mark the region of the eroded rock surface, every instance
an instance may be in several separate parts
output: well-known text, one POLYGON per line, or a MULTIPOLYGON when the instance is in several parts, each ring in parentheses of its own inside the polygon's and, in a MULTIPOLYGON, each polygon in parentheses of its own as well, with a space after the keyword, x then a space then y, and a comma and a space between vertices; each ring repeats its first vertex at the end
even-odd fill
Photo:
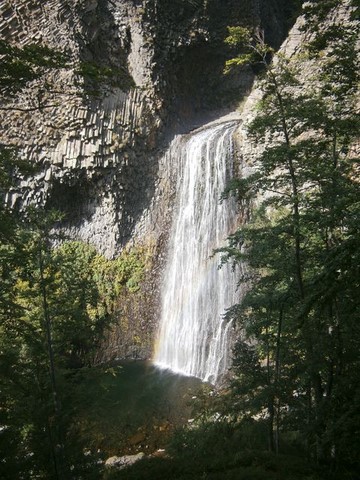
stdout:
POLYGON ((66 68, 52 70, 14 97, 4 100, 0 130, 0 143, 18 148, 21 156, 37 167, 33 174, 20 177, 7 196, 8 204, 18 209, 31 204, 58 209, 66 214, 61 229, 70 237, 88 242, 109 257, 116 256, 126 244, 140 242, 153 243, 156 254, 144 288, 142 306, 129 304, 129 323, 125 333, 120 323, 110 335, 108 352, 104 358, 150 356, 152 335, 158 313, 158 298, 160 278, 175 186, 174 169, 164 154, 174 135, 189 130, 223 114, 251 89, 254 76, 250 68, 244 68, 242 75, 223 77, 222 72, 227 53, 223 41, 227 33, 226 27, 246 21, 264 27, 273 44, 278 44, 285 31, 283 8, 286 0, 254 0, 241 2, 237 0, 71 0, 3 0, 0 5, 0 37, 19 47, 31 43, 40 43, 64 52, 68 59, 66 68), (127 338, 138 338, 140 330, 140 347, 127 338), (130 316, 138 328, 132 331, 130 316))

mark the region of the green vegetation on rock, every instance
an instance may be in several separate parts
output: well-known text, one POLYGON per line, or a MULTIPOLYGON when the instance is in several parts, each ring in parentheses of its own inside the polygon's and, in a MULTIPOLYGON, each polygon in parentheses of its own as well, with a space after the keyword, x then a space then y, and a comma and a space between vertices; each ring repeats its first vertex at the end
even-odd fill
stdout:
MULTIPOLYGON (((266 45, 261 34, 237 26, 230 29, 227 45, 241 50, 238 56, 227 63, 228 68, 250 64, 264 74, 260 84, 264 94, 253 121, 246 127, 249 137, 265 146, 255 171, 247 177, 234 180, 224 195, 235 195, 240 202, 254 202, 250 222, 236 231, 223 251, 225 261, 245 262, 248 267, 240 281, 248 288, 242 303, 234 306, 226 313, 241 328, 242 336, 235 345, 232 383, 225 390, 196 397, 195 421, 175 434, 167 449, 168 458, 149 458, 121 472, 104 472, 96 448, 115 449, 121 423, 111 422, 111 405, 120 401, 115 382, 121 370, 115 366, 105 369, 92 368, 105 331, 115 321, 128 325, 123 297, 139 295, 151 258, 151 246, 127 250, 112 261, 98 254, 94 248, 81 242, 66 242, 54 235, 54 227, 61 219, 56 212, 28 211, 24 219, 2 205, 0 215, 0 477, 6 480, 59 479, 199 479, 356 480, 359 472, 360 391, 359 387, 360 235, 359 175, 356 142, 359 126, 357 107, 359 72, 356 2, 341 2, 344 9, 354 6, 352 22, 323 24, 339 2, 328 0, 305 2, 305 21, 312 34, 306 49, 290 59, 279 55, 275 63, 270 62, 274 52, 266 45), (96 417, 103 398, 102 410, 109 410, 109 418, 96 417)), ((45 71, 64 67, 64 57, 42 46, 17 48, 0 41, 0 93, 7 97, 41 78, 45 71)), ((0 146, 0 192, 2 197, 20 163, 14 152, 0 146)), ((91 84, 116 80, 118 72, 84 61, 79 72, 91 84)), ((177 1, 170 12, 184 20, 206 2, 194 0, 177 1), (180 16, 178 6, 184 6, 180 16)), ((39 101, 34 108, 44 107, 39 101)))
POLYGON ((78 430, 75 426, 79 405, 79 393, 86 378, 86 370, 92 366, 104 332, 119 314, 116 308, 118 294, 123 288, 132 293, 138 290, 146 265, 141 249, 124 252, 117 260, 108 260, 98 254, 94 248, 79 242, 66 242, 55 248, 51 246, 56 239, 52 230, 54 225, 61 218, 55 212, 45 213, 40 211, 30 210, 26 221, 17 221, 12 217, 11 235, 1 237, 0 254, 1 294, 0 311, 0 394, 1 412, 0 417, 1 477, 5 479, 21 475, 21 478, 68 478, 70 465, 75 465, 78 472, 74 477, 93 474, 97 471, 90 457, 84 457, 84 438, 78 436, 78 430))
POLYGON ((65 54, 43 45, 31 44, 21 47, 14 46, 3 40, 0 40, 0 95, 6 97, 14 94, 26 86, 32 81, 40 79, 45 72, 54 69, 64 68, 67 63, 67 58, 65 54))
POLYGON ((79 65, 75 73, 84 81, 79 85, 84 87, 84 91, 94 96, 99 96, 101 87, 105 85, 109 85, 112 87, 118 87, 124 91, 128 91, 135 86, 134 81, 125 68, 99 65, 99 63, 87 61, 83 61, 79 65))
MULTIPOLYGON (((353 434, 359 429, 359 388, 356 380, 359 364, 359 278, 358 271, 360 244, 359 222, 360 218, 358 158, 355 152, 359 123, 357 107, 359 76, 359 57, 357 47, 359 21, 341 22, 334 20, 322 25, 325 3, 312 1, 306 8, 306 17, 312 20, 304 26, 312 32, 310 43, 302 46, 302 53, 289 58, 279 54, 274 63, 270 63, 272 53, 258 33, 253 36, 245 29, 230 29, 228 43, 242 46, 239 56, 228 64, 228 68, 248 62, 262 65, 263 77, 259 84, 263 94, 254 119, 246 126, 250 139, 264 146, 252 175, 233 181, 225 196, 232 193, 242 202, 253 201, 251 220, 230 237, 228 247, 223 249, 224 257, 231 261, 247 263, 247 271, 239 281, 247 286, 247 293, 241 304, 232 307, 226 315, 236 321, 243 333, 234 350, 234 378, 229 400, 229 412, 237 422, 245 418, 257 418, 267 426, 269 449, 278 453, 283 451, 285 439, 291 435, 298 442, 299 451, 316 463, 347 473, 352 479, 359 467, 357 451, 359 446, 353 434)), ((326 2, 326 15, 339 3, 326 2)))

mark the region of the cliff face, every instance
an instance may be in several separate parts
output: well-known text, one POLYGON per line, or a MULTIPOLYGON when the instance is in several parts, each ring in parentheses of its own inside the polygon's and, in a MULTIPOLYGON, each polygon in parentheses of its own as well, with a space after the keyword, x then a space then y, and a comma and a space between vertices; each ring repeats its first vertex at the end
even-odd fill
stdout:
MULTIPOLYGON (((60 0, 47 2, 23 0, 23 2, 11 1, 2 6, 3 32, 11 35, 11 40, 22 43, 42 39, 47 45, 64 50, 70 55, 70 67, 57 72, 57 78, 45 78, 52 85, 51 92, 45 92, 44 109, 38 110, 8 112, 3 123, 3 142, 20 146, 22 156, 40 167, 38 173, 30 178, 21 179, 16 191, 11 192, 10 201, 12 205, 19 203, 23 205, 33 202, 58 208, 67 214, 66 227, 75 236, 91 242, 108 255, 113 255, 119 245, 123 244, 135 216, 130 190, 135 193, 143 191, 149 163, 138 158, 136 151, 151 151, 154 147, 154 138, 161 123, 162 100, 154 85, 152 67, 153 47, 147 41, 147 34, 142 25, 142 8, 131 0, 113 3, 83 0, 68 2, 60 0), (98 64, 120 71, 114 85, 104 82, 94 96, 91 90, 99 86, 77 74, 81 66, 98 64)), ((12 106, 28 109, 32 107, 42 82, 37 83, 15 100, 12 106)))
POLYGON ((286 33, 285 0, 48 0, 6 0, 0 4, 0 37, 19 46, 39 42, 66 53, 69 60, 66 68, 47 73, 45 77, 34 82, 17 96, 5 102, 0 131, 0 143, 17 146, 22 157, 37 166, 34 174, 18 178, 16 186, 8 193, 7 202, 19 209, 32 203, 49 208, 53 207, 65 213, 62 229, 69 237, 89 242, 108 257, 116 256, 120 249, 130 242, 151 244, 154 249, 154 263, 137 301, 123 298, 124 308, 128 313, 128 324, 125 331, 120 324, 110 333, 103 359, 130 356, 148 357, 151 351, 152 333, 157 321, 159 278, 168 223, 170 219, 173 188, 172 174, 164 152, 174 134, 186 131, 233 108, 233 104, 250 91, 254 76, 250 69, 244 68, 242 75, 223 77, 222 72, 227 54, 223 41, 227 33, 227 25, 243 24, 264 27, 268 40, 278 46, 286 33))
MULTIPOLYGON (((319 59, 310 57, 308 53, 308 45, 314 38, 314 30, 306 28, 306 22, 304 16, 300 15, 297 19, 284 40, 279 49, 279 53, 287 58, 290 62, 294 62, 301 73, 301 89, 293 90, 293 100, 297 102, 298 92, 305 91, 311 91, 314 86, 314 76, 319 71, 320 67, 319 59)), ((243 121, 237 132, 238 147, 241 154, 241 161, 251 169, 256 168, 256 162, 266 145, 261 145, 248 135, 247 128, 248 124, 255 119, 257 114, 256 105, 262 98, 264 94, 261 86, 261 82, 256 81, 253 86, 251 92, 247 97, 242 109, 241 116, 243 121)), ((317 28, 319 32, 326 33, 341 26, 347 28, 351 31, 356 32, 359 27, 359 21, 356 15, 354 15, 355 9, 354 3, 350 0, 342 0, 327 7, 327 14, 320 18, 317 28)), ((322 53, 322 57, 321 62, 326 62, 326 58, 331 55, 331 51, 325 49, 322 53)), ((278 59, 276 54, 272 62, 277 63, 278 59)), ((354 152, 359 149, 358 145, 353 146, 354 152)), ((360 42, 358 42, 358 52, 360 48, 360 42)))
POLYGON ((243 76, 223 81, 222 70, 226 54, 223 43, 227 25, 242 22, 261 25, 263 15, 265 27, 276 44, 284 30, 280 1, 272 0, 272 15, 269 21, 269 2, 255 0, 248 2, 229 0, 177 0, 170 2, 163 0, 53 0, 45 2, 38 0, 5 0, 0 7, 0 37, 17 45, 40 42, 65 52, 69 57, 68 67, 47 75, 42 81, 37 81, 5 105, 16 110, 4 111, 1 129, 1 143, 19 146, 22 157, 37 165, 36 174, 21 179, 8 196, 9 205, 21 207, 33 203, 59 209, 65 212, 64 228, 70 236, 90 242, 108 256, 112 256, 132 237, 134 228, 153 197, 158 169, 159 146, 170 133, 186 129, 186 125, 210 110, 227 106, 224 98, 246 93, 250 88, 253 76, 250 70, 244 70, 243 76), (102 69, 112 72, 110 76, 102 75, 102 69), (42 109, 35 109, 41 99, 42 109), (44 82, 52 87, 44 89, 44 82))

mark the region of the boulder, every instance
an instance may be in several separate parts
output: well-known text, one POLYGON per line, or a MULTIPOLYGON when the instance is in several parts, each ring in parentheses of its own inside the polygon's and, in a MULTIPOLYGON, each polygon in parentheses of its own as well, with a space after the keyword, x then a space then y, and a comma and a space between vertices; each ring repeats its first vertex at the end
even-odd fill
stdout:
POLYGON ((105 466, 109 468, 116 468, 120 469, 124 468, 133 464, 144 457, 146 455, 142 452, 137 453, 139 454, 120 456, 122 457, 113 456, 109 458, 105 461, 105 466))

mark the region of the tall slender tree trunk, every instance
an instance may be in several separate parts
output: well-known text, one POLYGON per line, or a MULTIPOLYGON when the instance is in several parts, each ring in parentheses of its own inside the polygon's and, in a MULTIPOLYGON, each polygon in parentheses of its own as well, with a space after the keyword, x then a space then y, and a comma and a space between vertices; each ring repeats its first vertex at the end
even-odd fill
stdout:
MULTIPOLYGON (((294 166, 294 164, 289 151, 286 159, 291 181, 293 208, 293 230, 295 253, 296 274, 300 297, 303 300, 305 296, 303 280, 303 270, 301 256, 301 234, 300 221, 299 198, 298 186, 296 172, 294 166)), ((270 69, 269 74, 274 86, 280 114, 282 130, 284 135, 285 141, 288 151, 290 150, 291 144, 289 130, 287 123, 287 117, 283 100, 276 76, 270 69)))
POLYGON ((49 364, 49 370, 54 409, 55 417, 55 428, 56 434, 54 439, 54 430, 48 418, 47 421, 47 425, 54 466, 55 478, 58 480, 63 480, 61 472, 61 462, 60 458, 62 454, 59 450, 62 450, 62 443, 59 429, 60 407, 58 397, 58 391, 56 381, 55 367, 51 325, 51 319, 47 296, 46 282, 44 270, 43 247, 40 239, 39 251, 38 249, 39 261, 40 284, 44 321, 46 336, 46 341, 49 364))
MULTIPOLYGON (((273 452, 275 451, 274 436, 274 424, 275 414, 274 399, 274 395, 272 391, 268 398, 267 406, 268 410, 268 445, 269 451, 273 452)), ((269 389, 272 389, 272 377, 271 370, 270 351, 269 332, 266 328, 266 333, 267 343, 266 347, 267 351, 266 361, 267 369, 267 384, 269 389)))
POLYGON ((283 308, 281 305, 279 313, 277 334, 276 343, 275 366, 275 377, 276 403, 276 418, 275 441, 275 450, 278 455, 279 452, 280 427, 281 417, 281 411, 280 388, 281 364, 280 352, 281 346, 281 340, 283 320, 283 308))

